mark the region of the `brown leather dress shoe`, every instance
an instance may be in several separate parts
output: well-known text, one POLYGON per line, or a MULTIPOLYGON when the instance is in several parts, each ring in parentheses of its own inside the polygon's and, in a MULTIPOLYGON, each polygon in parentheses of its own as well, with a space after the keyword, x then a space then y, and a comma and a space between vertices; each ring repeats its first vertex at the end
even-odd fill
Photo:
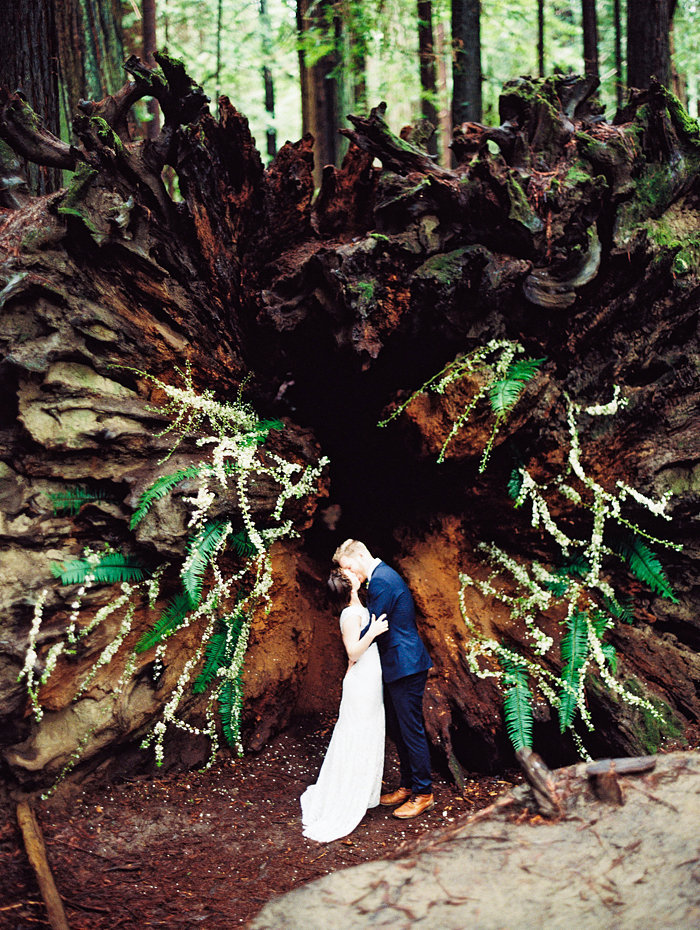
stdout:
POLYGON ((417 816, 427 810, 434 808, 435 804, 434 795, 432 794, 422 794, 416 795, 393 812, 393 816, 402 819, 409 819, 417 816))
POLYGON ((411 792, 410 788, 400 787, 392 792, 380 796, 380 805, 385 806, 395 806, 401 804, 411 796, 411 792))

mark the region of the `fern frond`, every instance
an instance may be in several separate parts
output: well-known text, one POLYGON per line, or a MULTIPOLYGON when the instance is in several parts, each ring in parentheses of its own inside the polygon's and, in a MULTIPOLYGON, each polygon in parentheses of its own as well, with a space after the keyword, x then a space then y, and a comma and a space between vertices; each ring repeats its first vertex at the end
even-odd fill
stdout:
POLYGON ((219 713, 222 725, 222 732, 229 746, 237 748, 239 740, 239 725, 243 693, 240 678, 234 681, 230 679, 225 680, 219 693, 219 713))
POLYGON ((213 520, 207 522, 188 544, 188 554, 183 568, 182 577, 183 587, 188 594, 193 605, 197 605, 200 600, 205 570, 217 552, 225 543, 226 538, 231 528, 230 522, 226 520, 213 520))
POLYGON ((149 573, 136 557, 118 552, 110 552, 102 557, 95 566, 83 558, 64 563, 53 563, 51 567, 51 573, 65 585, 82 584, 88 575, 92 575, 96 583, 111 584, 122 582, 138 582, 143 580, 149 573))
POLYGON ((206 646, 205 661, 201 672, 191 687, 194 694, 202 694, 214 678, 220 668, 226 666, 227 646, 227 631, 221 626, 211 637, 206 646))
POLYGON ((508 368, 506 376, 510 379, 519 380, 525 383, 531 380, 539 371, 542 365, 547 360, 546 356, 538 359, 526 358, 513 361, 508 368))
POLYGON ((585 612, 576 610, 567 622, 567 631, 561 642, 561 656, 565 664, 561 674, 561 679, 564 686, 560 694, 560 704, 558 709, 560 728, 562 733, 571 725, 576 707, 581 686, 581 671, 588 656, 588 637, 587 616, 585 612))
POLYGON ((611 546, 628 565, 632 573, 655 592, 675 603, 678 601, 659 561, 655 554, 646 545, 637 534, 614 534, 611 539, 611 546))
POLYGON ((507 485, 507 492, 510 498, 517 501, 521 491, 523 483, 523 478, 521 468, 514 468, 510 474, 507 485))
POLYGON ((569 587, 568 578, 583 578, 590 570, 590 563, 581 555, 575 555, 553 571, 555 579, 545 584, 545 587, 558 597, 564 596, 569 587))
POLYGON ((262 445, 267 439, 272 430, 284 430, 284 423, 278 419, 271 419, 269 420, 261 420, 255 425, 254 429, 249 432, 241 443, 243 445, 262 445))
POLYGON ((219 621, 218 628, 207 644, 203 668, 193 685, 193 692, 197 694, 203 693, 216 676, 219 669, 227 667, 230 663, 245 619, 241 613, 236 613, 219 621))
POLYGON ((186 592, 182 591, 175 595, 162 612, 159 618, 150 630, 143 634, 135 646, 135 652, 142 653, 156 645, 173 632, 180 626, 193 606, 189 596, 186 592))
POLYGON ((85 486, 76 486, 76 487, 63 491, 49 493, 54 515, 58 516, 63 514, 76 515, 84 503, 97 500, 104 500, 108 497, 102 489, 92 489, 85 486))
POLYGON ((507 370, 504 378, 494 381, 489 390, 489 398, 493 412, 498 416, 505 416, 516 404, 527 382, 532 379, 546 358, 539 359, 525 359, 512 362, 507 370))
POLYGON ((524 387, 524 382, 517 380, 510 380, 506 378, 494 381, 489 390, 489 398, 493 412, 498 416, 503 416, 514 407, 524 387))
POLYGON ((193 465, 173 473, 161 476, 142 494, 130 522, 130 529, 134 529, 146 515, 153 504, 167 495, 179 484, 184 481, 198 476, 203 470, 202 465, 193 465))
POLYGON ((610 667, 612 674, 615 675, 617 668, 617 654, 614 646, 609 643, 602 643, 602 651, 610 667))
MULTIPOLYGON (((609 614, 597 609, 591 616, 592 625, 595 633, 599 640, 601 640, 612 623, 609 615, 616 616, 613 611, 609 614)), ((604 656, 608 663, 613 674, 616 674, 617 662, 617 654, 613 645, 609 643, 605 643, 601 642, 601 649, 604 656)), ((606 598, 606 601, 610 602, 611 598, 606 598)), ((616 603, 617 608, 621 606, 616 603)))
POLYGON ((504 695, 504 714, 508 735, 515 750, 532 746, 532 728, 533 724, 532 701, 532 695, 528 685, 528 676, 524 667, 516 663, 505 659, 501 659, 501 665, 504 670, 504 676, 503 681, 506 688, 504 695))
POLYGON ((234 548, 237 555, 243 558, 247 558, 256 554, 257 550, 255 546, 252 542, 246 530, 242 529, 237 533, 229 538, 229 545, 234 548))
POLYGON ((630 597, 622 599, 612 598, 614 597, 603 596, 602 599, 605 609, 614 617, 622 622, 630 624, 635 621, 635 611, 634 600, 630 597))

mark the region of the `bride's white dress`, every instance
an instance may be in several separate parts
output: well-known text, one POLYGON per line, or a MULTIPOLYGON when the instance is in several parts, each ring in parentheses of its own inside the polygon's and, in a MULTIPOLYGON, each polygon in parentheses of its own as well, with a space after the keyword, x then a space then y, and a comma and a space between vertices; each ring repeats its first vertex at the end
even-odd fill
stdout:
MULTIPOLYGON (((317 782, 306 789, 301 798, 303 834, 317 842, 329 842, 351 833, 369 808, 377 806, 379 802, 384 759, 385 719, 383 701, 381 665, 377 645, 374 641, 344 676, 339 714, 317 782)), ((340 616, 341 632, 347 623, 357 624, 360 631, 370 619, 366 610, 347 606, 340 616)))

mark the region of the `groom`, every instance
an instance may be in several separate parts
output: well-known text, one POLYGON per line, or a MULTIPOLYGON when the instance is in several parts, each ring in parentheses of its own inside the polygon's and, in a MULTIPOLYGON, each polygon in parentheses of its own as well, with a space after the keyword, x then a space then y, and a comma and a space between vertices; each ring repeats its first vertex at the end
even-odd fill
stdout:
POLYGON ((332 561, 341 568, 352 571, 362 582, 367 581, 367 605, 370 615, 380 616, 385 613, 390 629, 376 639, 381 659, 387 726, 397 747, 400 763, 400 788, 380 797, 380 804, 387 806, 401 805, 393 812, 395 817, 402 819, 412 818, 434 807, 429 750, 425 733, 422 706, 428 670, 433 664, 417 631, 413 598, 406 584, 396 572, 378 558, 373 558, 365 544, 349 538, 336 550, 332 561))

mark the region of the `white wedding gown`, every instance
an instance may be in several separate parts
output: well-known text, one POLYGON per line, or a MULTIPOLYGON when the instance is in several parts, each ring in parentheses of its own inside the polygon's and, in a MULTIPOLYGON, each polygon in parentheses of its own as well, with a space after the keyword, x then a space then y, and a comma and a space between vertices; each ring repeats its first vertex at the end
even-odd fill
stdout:
MULTIPOLYGON (((362 819, 368 809, 379 804, 384 758, 385 726, 381 667, 377 644, 373 642, 344 676, 339 714, 317 782, 306 789, 301 798, 303 834, 317 842, 329 842, 351 833, 362 819)), ((340 617, 341 632, 345 624, 352 623, 363 629, 369 619, 366 609, 346 607, 340 617)))

